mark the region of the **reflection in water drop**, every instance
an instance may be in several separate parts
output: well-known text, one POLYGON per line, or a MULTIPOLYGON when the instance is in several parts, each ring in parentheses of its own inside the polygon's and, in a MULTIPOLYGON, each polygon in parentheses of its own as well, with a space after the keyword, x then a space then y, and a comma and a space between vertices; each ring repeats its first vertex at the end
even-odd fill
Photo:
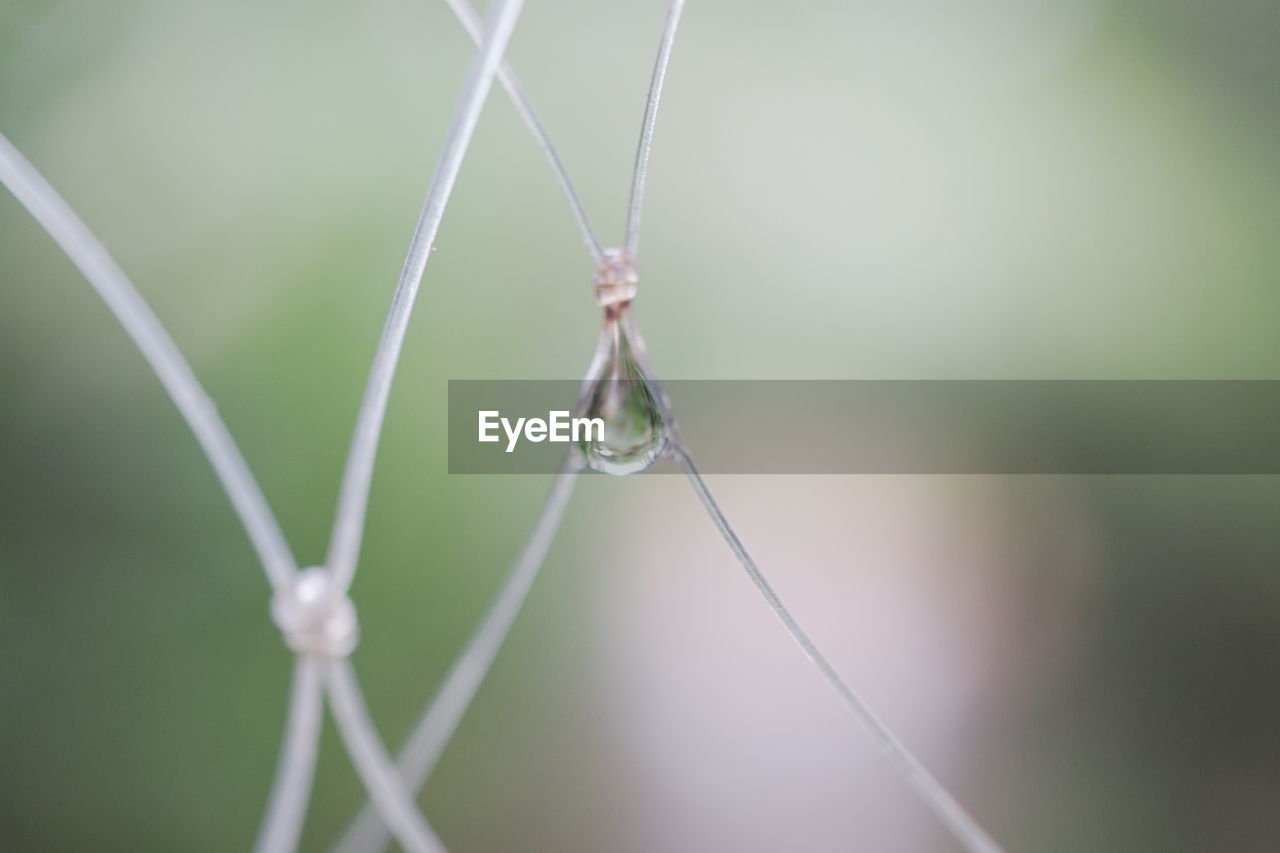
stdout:
POLYGON ((582 416, 602 419, 604 423, 603 438, 588 430, 591 439, 581 444, 588 466, 602 473, 624 475, 643 471, 657 459, 666 446, 669 434, 665 420, 660 393, 646 375, 631 341, 635 333, 624 310, 607 312, 601 341, 600 366, 583 399, 582 416))
POLYGON ((579 416, 602 419, 603 434, 588 429, 588 438, 580 446, 588 466, 599 472, 615 475, 627 475, 645 470, 659 458, 671 439, 665 401, 660 390, 646 373, 644 345, 630 313, 631 302, 637 293, 638 275, 633 256, 621 250, 607 249, 595 277, 596 302, 604 309, 604 323, 594 362, 579 406, 579 416))

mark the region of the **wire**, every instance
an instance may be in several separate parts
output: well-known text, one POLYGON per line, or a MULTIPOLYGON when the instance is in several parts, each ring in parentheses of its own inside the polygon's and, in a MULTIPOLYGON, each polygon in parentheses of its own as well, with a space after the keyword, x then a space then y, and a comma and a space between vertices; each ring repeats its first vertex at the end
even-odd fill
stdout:
MULTIPOLYGON (((420 718, 398 758, 399 772, 412 792, 423 786, 451 738, 488 672, 514 623, 537 576, 560 524, 582 467, 580 455, 572 451, 566 458, 552 485, 526 542, 494 602, 454 663, 441 686, 420 718)), ((376 810, 367 803, 334 848, 335 853, 374 853, 383 849, 387 841, 387 831, 376 810)))
POLYGON ((322 721, 323 683, 321 677, 321 661, 313 657, 298 654, 295 659, 288 714, 278 767, 267 809, 254 849, 258 853, 293 853, 297 848, 311 792, 322 721))
POLYGON ((416 297, 443 214, 455 183, 481 111, 525 0, 494 0, 486 26, 486 38, 471 65, 442 154, 417 223, 377 349, 357 419, 340 490, 338 506, 326 564, 341 588, 348 589, 354 577, 363 534, 374 465, 392 383, 416 297))
POLYGON ((672 0, 661 37, 649 88, 633 173, 625 236, 625 252, 634 258, 638 251, 641 211, 659 103, 677 29, 684 5, 684 0, 672 0))
POLYGON ((326 662, 325 673, 331 708, 348 753, 374 804, 402 846, 411 853, 445 853, 445 847, 418 810, 412 796, 404 786, 373 725, 349 660, 344 657, 326 662))
POLYGON ((43 227, 95 289, 142 354, 189 425, 226 492, 273 587, 279 587, 296 572, 296 563, 271 509, 214 404, 162 324, 117 263, 81 219, 9 140, 0 134, 0 180, 43 227))
POLYGON ((889 761, 966 850, 972 853, 1002 853, 1002 849, 977 823, 907 749, 848 684, 824 656, 783 603, 732 528, 697 469, 686 448, 677 445, 675 455, 711 519, 757 589, 791 636, 855 717, 864 727, 889 761))
MULTIPOLYGON (((510 97, 517 112, 535 138, 539 148, 545 155, 566 199, 588 250, 597 266, 604 258, 604 251, 588 220, 585 210, 571 182, 564 166, 529 98, 508 62, 504 60, 498 69, 498 79, 510 97)), ((479 16, 467 0, 445 0, 472 39, 479 46, 481 34, 479 16)))

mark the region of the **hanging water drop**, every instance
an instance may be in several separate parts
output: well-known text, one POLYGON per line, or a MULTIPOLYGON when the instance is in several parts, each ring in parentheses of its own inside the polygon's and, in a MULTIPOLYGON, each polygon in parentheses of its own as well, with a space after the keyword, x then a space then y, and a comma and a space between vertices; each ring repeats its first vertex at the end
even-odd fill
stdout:
POLYGON ((603 420, 603 435, 594 434, 580 445, 590 467, 605 474, 626 475, 643 471, 655 462, 667 446, 669 435, 661 392, 647 375, 644 366, 643 345, 630 314, 630 303, 636 292, 637 277, 634 263, 622 252, 610 251, 596 276, 596 296, 605 313, 599 348, 581 408, 582 416, 603 420))

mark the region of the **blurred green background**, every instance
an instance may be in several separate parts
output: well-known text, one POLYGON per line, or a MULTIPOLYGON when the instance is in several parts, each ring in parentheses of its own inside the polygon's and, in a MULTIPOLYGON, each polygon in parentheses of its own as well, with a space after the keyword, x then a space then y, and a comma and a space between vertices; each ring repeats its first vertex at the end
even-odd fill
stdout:
MULTIPOLYGON (((672 64, 651 174, 637 312, 658 372, 672 378, 1275 378, 1280 358, 1280 6, 1271 1, 1005 0, 763 4, 690 2, 672 64)), ((1276 478, 721 478, 711 485, 766 571, 848 678, 1011 851, 1260 851, 1280 847, 1280 491, 1276 478)), ((376 0, 361 4, 8 0, 0 6, 0 125, 100 235, 162 318, 212 393, 303 562, 323 558, 345 448, 382 319, 471 51, 443 3, 376 0)), ((268 588, 226 500, 175 408, 97 297, 11 197, 0 193, 0 842, 4 850, 224 851, 250 847, 275 765, 291 663, 267 615, 268 588)), ((678 477, 585 480, 513 637, 420 802, 454 851, 918 851, 953 847, 849 720, 761 603, 678 477)), ((502 93, 492 97, 437 241, 393 393, 355 595, 364 633, 355 660, 384 739, 398 744, 493 593, 534 518, 549 478, 446 476, 444 404, 447 378, 577 378, 598 332, 587 259, 550 175, 502 93)), ((530 3, 510 52, 606 242, 619 236, 644 91, 664 10, 661 3, 530 3)), ((303 847, 323 851, 363 798, 331 728, 326 735, 303 847)))

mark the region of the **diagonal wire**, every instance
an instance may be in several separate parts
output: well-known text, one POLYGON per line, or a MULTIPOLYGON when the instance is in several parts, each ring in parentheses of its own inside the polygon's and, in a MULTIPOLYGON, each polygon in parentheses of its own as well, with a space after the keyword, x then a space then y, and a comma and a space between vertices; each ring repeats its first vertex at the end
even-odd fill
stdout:
POLYGON ((322 707, 323 689, 321 661, 311 656, 299 655, 295 659, 293 682, 286 725, 277 772, 267 810, 254 849, 256 853, 291 853, 296 850, 305 818, 314 775, 315 762, 322 723, 322 707))
MULTIPOLYGON (((582 462, 570 453, 556 479, 529 538, 503 588, 454 665, 406 743, 399 760, 401 771, 413 790, 422 787, 475 695, 537 576, 552 538, 557 530, 582 462)), ((639 215, 660 95, 684 0, 673 0, 669 9, 648 94, 631 193, 627 245, 633 253, 638 241, 639 215)), ((550 163, 594 261, 598 264, 605 258, 556 150, 508 64, 501 64, 498 76, 550 163)), ((337 853, 366 853, 384 848, 388 837, 374 810, 366 806, 334 848, 337 853)), ((476 15, 465 0, 445 0, 474 39, 476 35, 476 15)))
POLYGON ((439 225, 483 106, 525 0, 494 0, 486 24, 486 37, 470 67, 455 115, 410 245, 375 356, 357 420, 343 478, 326 565, 341 589, 347 589, 353 580, 361 544, 375 459, 394 375, 417 293, 439 225))
MULTIPOLYGON (((999 853, 1000 848, 874 714, 831 665, 786 608, 732 529, 697 470, 690 455, 680 442, 672 419, 671 428, 676 439, 675 452, 698 496, 727 543, 765 600, 830 685, 869 732, 889 760, 953 834, 971 853, 999 853)), ((626 251, 634 256, 638 248, 640 217, 657 111, 673 44, 683 7, 683 0, 672 0, 654 66, 635 164, 626 231, 626 251)), ((558 178, 566 189, 575 214, 585 231, 585 221, 550 141, 534 117, 530 125, 544 151, 548 152, 558 178)), ((458 8, 466 0, 447 0, 461 18, 458 8)), ((362 848, 341 847, 341 853, 354 853, 362 848)), ((520 105, 519 95, 511 93, 520 105)), ((425 719, 418 725, 421 732, 425 719)))
MULTIPOLYGON (((0 178, 83 272, 142 351, 193 430, 235 506, 274 586, 286 580, 297 568, 277 524, 224 424, 173 342, 120 269, 79 218, 10 143, 0 135, 0 178)), ((497 3, 490 20, 490 37, 472 69, 467 89, 406 260, 361 413, 346 474, 329 564, 346 567, 339 575, 347 586, 353 576, 376 447, 396 360, 430 247, 484 99, 522 3, 497 3), (361 466, 357 448, 368 458, 361 466)), ((572 489, 574 471, 561 471, 526 548, 494 607, 458 661, 407 747, 402 772, 419 786, 431 770, 488 669, 533 582, 572 489)), ((967 849, 976 853, 998 853, 1000 848, 892 734, 833 668, 784 606, 730 526, 684 447, 675 453, 715 525, 775 614, 898 770, 967 849)), ((371 724, 349 662, 331 662, 327 673, 332 705, 352 757, 383 814, 409 850, 443 850, 396 776, 371 724)), ((319 694, 316 661, 299 658, 280 773, 259 850, 293 849, 304 813, 315 750, 306 748, 318 729, 319 694)), ((672 1, 655 65, 637 153, 627 226, 627 250, 633 254, 638 246, 639 219, 657 108, 683 1, 672 1)), ((519 111, 549 158, 589 248, 597 262, 602 253, 559 159, 515 78, 505 66, 499 72, 519 111)), ((476 32, 475 14, 459 0, 448 0, 474 39, 476 32)))
POLYGON ((652 74, 635 161, 626 227, 625 252, 634 258, 638 249, 641 212, 654 131, 659 103, 677 29, 685 0, 672 0, 669 8, 652 74))
MULTIPOLYGON (((488 672, 521 609, 531 587, 537 577, 551 543, 558 529, 582 467, 581 456, 570 452, 558 473, 531 532, 499 594, 455 662, 404 746, 398 759, 399 773, 412 792, 423 786, 488 672)), ((376 810, 367 803, 335 847, 335 853, 373 853, 386 847, 387 831, 376 810)))
MULTIPOLYGON (((589 222, 582 204, 569 178, 565 168, 530 100, 508 62, 504 60, 499 67, 498 78, 510 97, 517 112, 535 138, 540 149, 546 157, 566 199, 580 231, 584 242, 597 266, 604 258, 604 251, 589 222)), ((445 0, 473 40, 479 45, 481 36, 480 18, 467 0, 445 0)))
MULTIPOLYGON (((89 229, 24 156, 0 134, 0 182, 4 183, 82 272, 135 343, 186 420, 233 504, 273 587, 286 584, 296 571, 296 562, 267 503, 228 430, 176 345, 129 279, 89 229)), ((260 852, 291 851, 295 849, 312 783, 315 750, 320 724, 320 683, 315 665, 299 658, 289 703, 286 734, 273 791, 256 846, 260 852)))
MULTIPOLYGON (((80 220, 8 140, 0 136, 0 179, 44 226, 94 286, 139 347, 190 424, 242 518, 273 585, 284 584, 297 566, 267 505, 224 424, 175 345, 125 275, 80 220)), ((353 448, 356 489, 345 488, 335 532, 335 548, 345 589, 354 571, 374 455, 396 359, 429 249, 495 71, 523 4, 522 0, 498 0, 489 24, 490 36, 473 65, 463 100, 417 228, 380 349, 366 399, 353 448), (368 461, 362 465, 356 450, 363 446, 368 461)), ((445 850, 416 809, 378 739, 348 661, 332 661, 327 672, 331 704, 350 753, 372 797, 404 846, 413 852, 445 850)), ((297 662, 281 763, 258 849, 293 850, 299 834, 314 767, 315 744, 319 726, 319 687, 315 660, 303 658, 297 662)))
POLYGON ((785 606, 732 528, 697 469, 686 448, 677 445, 674 452, 687 477, 716 527, 752 582, 791 636, 858 721, 863 725, 884 755, 964 848, 971 853, 1002 853, 1002 849, 908 750, 849 685, 821 652, 785 606))
POLYGON ((361 689, 348 659, 340 658, 326 662, 325 676, 332 712, 347 750, 374 804, 402 846, 410 853, 444 853, 446 849, 419 811, 385 749, 368 713, 361 689))
POLYGON ((296 572, 296 564, 282 532, 259 487, 216 408, 168 333, 117 263, 80 218, 8 139, 0 134, 0 180, 44 228, 95 289, 143 355, 195 435, 239 517, 273 588, 282 584, 296 572))

